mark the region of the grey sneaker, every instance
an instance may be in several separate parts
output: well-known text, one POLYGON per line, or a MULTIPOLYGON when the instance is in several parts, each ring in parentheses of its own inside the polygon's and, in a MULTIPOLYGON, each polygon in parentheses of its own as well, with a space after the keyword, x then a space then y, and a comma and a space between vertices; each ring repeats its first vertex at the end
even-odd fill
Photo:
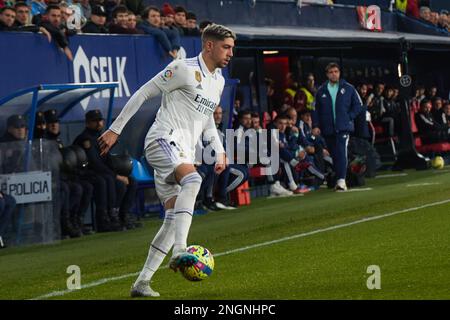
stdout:
POLYGON ((160 295, 159 293, 151 289, 148 282, 141 281, 136 285, 131 287, 130 295, 132 298, 137 297, 159 297, 160 295))
POLYGON ((194 255, 190 253, 185 251, 182 251, 177 253, 172 256, 169 262, 169 268, 176 272, 180 269, 190 266, 194 265, 198 260, 198 258, 194 255))

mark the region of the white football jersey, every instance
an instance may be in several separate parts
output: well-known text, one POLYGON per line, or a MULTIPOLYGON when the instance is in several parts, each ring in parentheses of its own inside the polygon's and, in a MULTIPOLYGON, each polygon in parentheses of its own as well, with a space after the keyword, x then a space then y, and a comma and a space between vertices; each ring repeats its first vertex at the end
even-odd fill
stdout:
MULTIPOLYGON (((145 88, 153 84, 157 86, 162 93, 161 106, 157 113, 155 121, 149 130, 145 140, 145 148, 151 142, 161 138, 171 141, 178 142, 193 156, 195 151, 195 146, 202 133, 211 138, 214 150, 219 153, 225 152, 218 138, 213 117, 213 113, 220 101, 225 81, 219 68, 210 73, 201 55, 194 58, 175 60, 134 94, 150 98, 149 94, 145 92, 145 88)), ((129 119, 136 111, 136 106, 127 106, 131 104, 142 103, 139 99, 134 102, 133 96, 111 126, 111 130, 119 134, 129 119)))

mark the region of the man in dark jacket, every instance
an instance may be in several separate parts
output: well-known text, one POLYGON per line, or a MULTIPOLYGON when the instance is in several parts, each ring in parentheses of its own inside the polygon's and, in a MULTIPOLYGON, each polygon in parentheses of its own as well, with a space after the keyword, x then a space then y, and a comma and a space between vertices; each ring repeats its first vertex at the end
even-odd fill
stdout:
POLYGON ((432 106, 431 101, 427 99, 423 99, 420 104, 420 110, 415 116, 415 120, 418 130, 420 136, 423 142, 426 144, 449 141, 450 129, 447 125, 443 125, 437 122, 434 118, 432 112, 432 106))
MULTIPOLYGON (((117 225, 122 227, 122 229, 131 228, 134 224, 133 218, 130 213, 136 193, 136 183, 130 176, 123 176, 113 171, 108 165, 105 157, 100 156, 100 148, 97 141, 104 127, 104 119, 100 110, 91 110, 85 114, 86 124, 86 129, 75 139, 74 144, 82 147, 85 151, 89 162, 88 169, 97 180, 105 181, 106 189, 106 194, 103 199, 107 198, 106 204, 107 208, 104 208, 105 201, 102 201, 102 206, 100 209, 97 202, 97 210, 103 210, 107 209, 108 216, 115 230, 117 225)), ((100 224, 107 222, 102 220, 107 219, 103 212, 99 212, 99 220, 100 224)), ((96 192, 94 188, 94 197, 96 192)))
POLYGON ((363 111, 362 102, 355 88, 350 84, 344 80, 340 79, 340 68, 338 64, 334 63, 329 63, 326 68, 326 72, 328 80, 317 90, 315 109, 312 114, 313 128, 319 127, 322 135, 325 139, 333 160, 337 179, 335 189, 337 191, 346 191, 347 187, 345 182, 347 167, 347 147, 349 136, 354 130, 354 119, 363 111))
POLYGON ((39 25, 44 28, 51 34, 57 45, 64 53, 69 60, 73 61, 73 55, 69 47, 69 42, 64 28, 62 28, 62 13, 60 7, 56 5, 49 5, 46 9, 45 15, 39 25))
POLYGON ((84 33, 99 33, 104 34, 109 33, 108 29, 105 26, 106 21, 107 13, 103 6, 99 5, 95 5, 97 6, 92 7, 90 19, 82 29, 83 34, 84 33))

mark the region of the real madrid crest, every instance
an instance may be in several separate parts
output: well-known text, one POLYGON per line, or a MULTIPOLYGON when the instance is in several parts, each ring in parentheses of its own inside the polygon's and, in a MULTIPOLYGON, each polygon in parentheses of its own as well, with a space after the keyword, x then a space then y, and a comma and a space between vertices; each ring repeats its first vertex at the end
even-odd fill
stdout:
POLYGON ((201 74, 199 71, 195 71, 195 79, 199 82, 201 82, 202 79, 201 74))

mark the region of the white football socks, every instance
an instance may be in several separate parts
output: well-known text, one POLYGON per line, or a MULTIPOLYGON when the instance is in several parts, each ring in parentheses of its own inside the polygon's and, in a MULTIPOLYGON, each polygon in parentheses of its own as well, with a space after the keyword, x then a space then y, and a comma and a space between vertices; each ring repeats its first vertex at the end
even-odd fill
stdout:
POLYGON ((144 281, 149 282, 156 271, 159 267, 163 261, 165 257, 170 250, 174 242, 175 238, 175 218, 173 209, 167 209, 165 213, 165 218, 163 224, 154 238, 152 242, 149 250, 147 259, 141 272, 138 278, 135 283, 135 287, 139 281, 144 281))
POLYGON ((186 249, 187 245, 187 239, 191 223, 196 198, 201 186, 202 180, 201 176, 197 172, 193 172, 183 177, 180 181, 181 189, 177 197, 174 208, 175 220, 175 239, 173 251, 173 255, 186 249))

